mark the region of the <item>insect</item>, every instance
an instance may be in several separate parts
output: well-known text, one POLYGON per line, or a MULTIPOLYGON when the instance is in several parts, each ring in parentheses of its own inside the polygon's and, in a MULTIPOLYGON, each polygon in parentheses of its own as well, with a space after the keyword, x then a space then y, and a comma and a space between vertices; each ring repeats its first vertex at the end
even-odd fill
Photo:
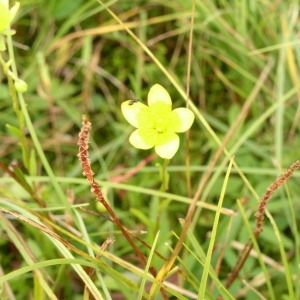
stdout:
POLYGON ((139 102, 139 100, 135 98, 131 100, 130 99, 129 105, 133 105, 134 103, 139 102))

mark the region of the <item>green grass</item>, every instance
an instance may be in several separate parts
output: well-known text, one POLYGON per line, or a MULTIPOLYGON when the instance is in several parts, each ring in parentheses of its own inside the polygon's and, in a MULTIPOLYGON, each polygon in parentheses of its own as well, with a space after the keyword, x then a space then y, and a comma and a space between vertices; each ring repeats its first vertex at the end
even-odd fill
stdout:
POLYGON ((300 299, 300 285, 299 226, 300 222, 299 185, 300 172, 296 171, 284 186, 276 192, 268 203, 263 231, 257 240, 252 234, 259 199, 274 180, 300 156, 299 120, 300 116, 299 54, 299 6, 298 1, 190 0, 130 1, 121 0, 29 1, 21 0, 19 11, 12 25, 17 34, 6 38, 7 51, 1 52, 0 83, 0 287, 1 299, 161 299, 215 299, 300 299), (135 97, 146 103, 148 89, 157 82, 169 91, 175 108, 189 105, 197 117, 188 135, 180 134, 180 148, 167 167, 170 177, 169 190, 161 190, 160 168, 164 162, 158 157, 136 169, 141 162, 153 154, 153 150, 144 151, 133 148, 127 141, 132 128, 123 117, 120 108, 121 102, 135 97), (128 229, 136 246, 146 258, 146 263, 141 262, 132 248, 90 189, 89 183, 84 179, 78 156, 78 135, 84 113, 92 124, 89 152, 92 168, 106 198, 124 227, 128 229), (233 284, 226 289, 226 278, 239 259, 239 254, 249 239, 254 243, 253 249, 233 284), (9 61, 11 73, 17 75, 29 85, 26 93, 16 93, 11 75, 5 71, 4 64, 9 61), (164 283, 151 276, 151 266, 163 277, 164 283), (193 207, 190 222, 184 219, 193 207), (105 246, 110 237, 115 240, 105 246))

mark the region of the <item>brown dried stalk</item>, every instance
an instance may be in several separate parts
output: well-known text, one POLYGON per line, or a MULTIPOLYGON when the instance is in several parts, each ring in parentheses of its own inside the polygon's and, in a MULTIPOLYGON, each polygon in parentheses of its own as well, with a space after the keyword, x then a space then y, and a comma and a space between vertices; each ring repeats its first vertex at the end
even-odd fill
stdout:
MULTIPOLYGON (((78 157, 80 161, 83 172, 82 174, 86 177, 91 186, 91 192, 95 194, 97 201, 103 204, 104 207, 111 217, 114 224, 120 229, 124 236, 131 246, 135 252, 137 256, 143 264, 145 266, 147 262, 146 258, 135 244, 127 231, 123 226, 113 210, 104 197, 100 188, 98 184, 94 179, 94 173, 91 168, 88 150, 89 146, 89 135, 91 128, 91 124, 87 119, 86 115, 82 115, 82 125, 83 125, 79 134, 79 139, 77 145, 79 146, 79 150, 78 157)), ((152 275, 155 277, 157 273, 154 267, 150 266, 149 269, 152 275)), ((164 299, 168 299, 164 290, 160 292, 162 292, 164 299)))
MULTIPOLYGON (((256 226, 253 232, 255 239, 259 239, 258 238, 263 229, 265 211, 267 203, 270 199, 276 190, 280 188, 293 174, 300 166, 300 160, 297 160, 282 174, 269 186, 259 202, 258 210, 255 214, 256 220, 256 226)), ((249 254, 253 247, 253 242, 249 239, 239 256, 236 264, 229 275, 225 284, 226 289, 227 287, 228 289, 237 277, 240 271, 249 255, 249 254)))
POLYGON ((79 139, 77 145, 79 146, 79 150, 78 157, 81 163, 81 166, 83 170, 83 174, 87 179, 91 186, 91 192, 95 194, 97 201, 103 204, 103 205, 111 217, 113 221, 113 223, 117 225, 136 253, 137 255, 144 264, 146 264, 146 259, 144 256, 133 242, 127 231, 123 226, 111 207, 105 199, 100 188, 98 184, 94 179, 94 173, 91 168, 88 150, 89 146, 89 133, 91 129, 91 124, 87 119, 86 115, 82 115, 82 122, 83 126, 79 134, 79 139))

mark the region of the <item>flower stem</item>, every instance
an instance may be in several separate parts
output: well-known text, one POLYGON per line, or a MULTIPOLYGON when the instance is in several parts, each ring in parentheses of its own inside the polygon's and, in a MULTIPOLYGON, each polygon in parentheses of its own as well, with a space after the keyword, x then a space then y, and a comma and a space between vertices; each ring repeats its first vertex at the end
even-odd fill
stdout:
POLYGON ((162 181, 161 185, 160 190, 164 192, 168 190, 169 186, 169 174, 167 170, 167 166, 168 166, 170 161, 169 159, 165 159, 163 164, 160 168, 161 182, 162 181))

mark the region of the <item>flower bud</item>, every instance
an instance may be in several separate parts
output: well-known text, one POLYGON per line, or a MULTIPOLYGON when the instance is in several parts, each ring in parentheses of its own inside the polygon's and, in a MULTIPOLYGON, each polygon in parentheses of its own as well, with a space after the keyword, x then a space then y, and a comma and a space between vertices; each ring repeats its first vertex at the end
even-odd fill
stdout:
POLYGON ((23 93, 27 91, 28 87, 27 83, 24 81, 20 79, 17 79, 14 83, 14 85, 17 91, 21 93, 23 93))

